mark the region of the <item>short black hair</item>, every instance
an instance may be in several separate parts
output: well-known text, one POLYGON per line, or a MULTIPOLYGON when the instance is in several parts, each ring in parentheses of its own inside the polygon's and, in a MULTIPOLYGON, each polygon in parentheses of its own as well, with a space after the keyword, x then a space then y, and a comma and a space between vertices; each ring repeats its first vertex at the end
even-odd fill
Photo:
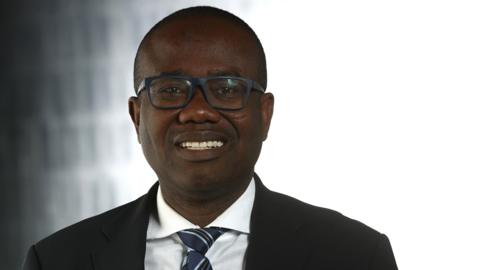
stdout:
POLYGON ((235 15, 231 13, 221 9, 209 6, 196 6, 179 10, 169 15, 158 22, 151 28, 143 38, 137 50, 134 65, 134 87, 137 88, 143 79, 139 73, 140 57, 140 53, 144 46, 144 44, 151 34, 171 21, 192 16, 200 16, 220 18, 233 23, 244 29, 248 34, 252 36, 259 53, 258 57, 259 69, 258 77, 260 78, 259 84, 263 86, 266 90, 267 84, 267 73, 265 52, 261 43, 258 37, 252 28, 244 21, 235 15))

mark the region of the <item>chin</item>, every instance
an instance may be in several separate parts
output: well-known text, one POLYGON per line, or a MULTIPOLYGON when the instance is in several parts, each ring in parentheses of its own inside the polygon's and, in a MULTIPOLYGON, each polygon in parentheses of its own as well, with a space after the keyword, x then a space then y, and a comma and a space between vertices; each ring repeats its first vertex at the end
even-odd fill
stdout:
POLYGON ((209 172, 194 172, 196 173, 183 174, 181 178, 181 183, 184 188, 192 192, 213 192, 217 193, 227 189, 227 190, 232 186, 230 181, 236 178, 224 176, 209 172))

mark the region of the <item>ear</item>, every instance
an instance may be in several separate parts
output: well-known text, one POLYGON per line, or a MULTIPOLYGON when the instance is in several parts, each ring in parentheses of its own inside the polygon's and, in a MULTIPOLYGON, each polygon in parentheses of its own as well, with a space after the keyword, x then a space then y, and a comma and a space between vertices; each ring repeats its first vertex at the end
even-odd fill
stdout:
POLYGON ((263 128, 263 140, 264 142, 267 138, 270 125, 273 114, 274 106, 274 98, 273 94, 269 93, 266 93, 261 96, 261 112, 263 128))
POLYGON ((141 102, 138 97, 133 96, 129 98, 128 103, 129 113, 137 134, 137 139, 140 144, 141 144, 140 136, 139 136, 140 116, 141 102))

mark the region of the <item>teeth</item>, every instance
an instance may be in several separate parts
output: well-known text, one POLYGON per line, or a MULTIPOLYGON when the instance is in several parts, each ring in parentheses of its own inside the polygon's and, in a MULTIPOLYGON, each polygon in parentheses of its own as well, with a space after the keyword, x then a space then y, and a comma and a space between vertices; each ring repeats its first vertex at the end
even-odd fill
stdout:
POLYGON ((196 141, 185 141, 187 142, 183 142, 179 145, 183 148, 185 148, 191 150, 204 150, 222 147, 223 146, 223 142, 221 141, 202 141, 200 142, 196 141))

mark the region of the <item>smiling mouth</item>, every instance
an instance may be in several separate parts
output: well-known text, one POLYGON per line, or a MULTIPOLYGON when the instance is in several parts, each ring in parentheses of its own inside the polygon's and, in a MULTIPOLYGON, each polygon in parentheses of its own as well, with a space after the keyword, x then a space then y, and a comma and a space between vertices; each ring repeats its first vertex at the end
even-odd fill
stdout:
POLYGON ((224 142, 217 140, 210 140, 206 141, 187 141, 180 143, 180 147, 184 149, 192 150, 197 151, 207 150, 219 148, 223 146, 224 142))

